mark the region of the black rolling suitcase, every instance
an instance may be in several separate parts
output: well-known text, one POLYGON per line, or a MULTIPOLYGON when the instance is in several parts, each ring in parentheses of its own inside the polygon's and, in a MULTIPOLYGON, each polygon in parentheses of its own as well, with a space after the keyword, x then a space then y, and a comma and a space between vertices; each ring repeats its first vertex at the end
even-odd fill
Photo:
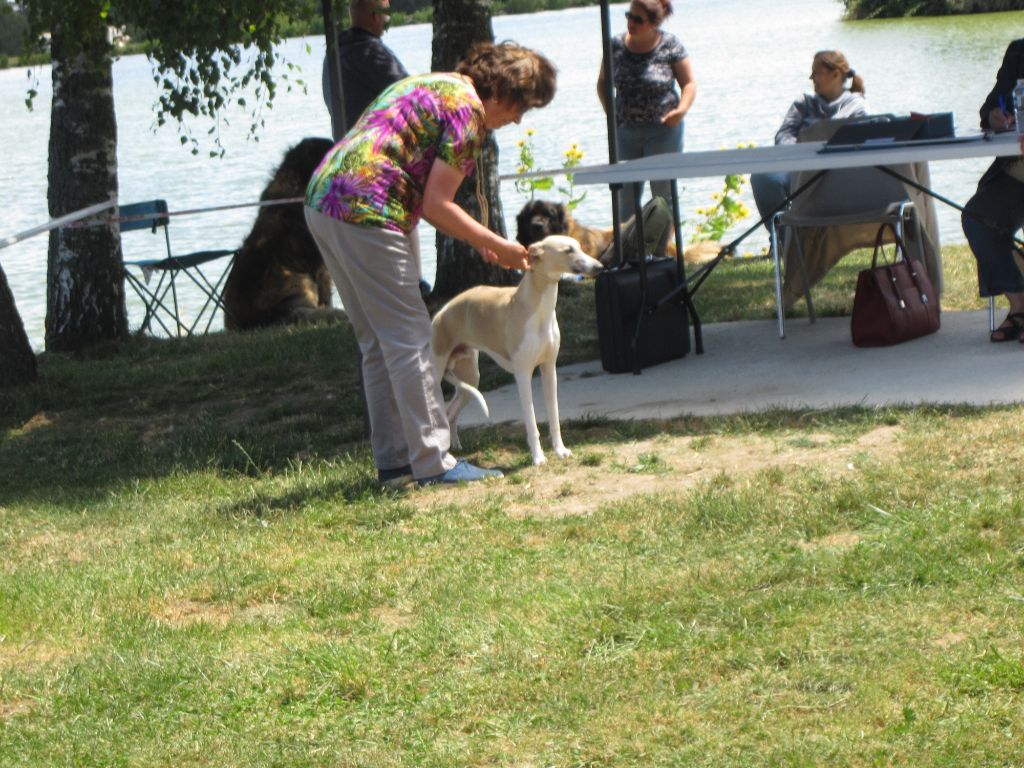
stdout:
POLYGON ((596 279, 596 301, 598 332, 602 366, 606 371, 614 373, 632 371, 637 374, 642 368, 685 356, 690 350, 689 322, 684 297, 682 269, 675 258, 647 259, 642 265, 635 261, 603 272, 596 279), (640 270, 646 270, 646 292, 643 277, 640 270))

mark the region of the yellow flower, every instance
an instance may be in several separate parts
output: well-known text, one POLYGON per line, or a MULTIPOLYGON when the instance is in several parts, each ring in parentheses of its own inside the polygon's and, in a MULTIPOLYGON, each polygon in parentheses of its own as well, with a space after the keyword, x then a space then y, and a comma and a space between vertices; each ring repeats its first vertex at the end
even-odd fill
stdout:
POLYGON ((525 145, 525 141, 521 139, 517 141, 517 146, 520 147, 524 147, 525 145))
POLYGON ((740 208, 740 217, 742 218, 746 217, 750 215, 750 210, 744 203, 740 208))
POLYGON ((528 137, 533 137, 531 136, 535 135, 535 130, 531 128, 527 128, 525 132, 528 137))

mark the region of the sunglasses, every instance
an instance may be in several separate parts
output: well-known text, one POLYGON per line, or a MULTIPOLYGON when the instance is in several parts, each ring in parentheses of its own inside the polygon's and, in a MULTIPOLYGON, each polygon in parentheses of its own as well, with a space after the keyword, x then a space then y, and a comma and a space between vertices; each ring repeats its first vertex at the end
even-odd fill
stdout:
POLYGON ((644 16, 632 13, 627 11, 624 15, 627 20, 632 22, 638 25, 642 25, 646 24, 648 20, 644 16))

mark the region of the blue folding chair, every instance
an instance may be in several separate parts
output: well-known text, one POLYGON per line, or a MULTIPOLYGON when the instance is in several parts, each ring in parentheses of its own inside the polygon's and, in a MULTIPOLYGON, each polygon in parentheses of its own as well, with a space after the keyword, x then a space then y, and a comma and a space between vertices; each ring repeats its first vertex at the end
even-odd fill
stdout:
POLYGON ((220 297, 222 285, 231 269, 230 261, 217 280, 213 281, 203 272, 202 265, 227 257, 233 261, 236 250, 212 250, 176 255, 172 252, 168 228, 168 208, 165 199, 156 199, 119 206, 121 232, 148 229, 155 235, 159 227, 163 232, 167 257, 124 261, 125 279, 142 301, 146 310, 139 331, 152 333, 154 322, 169 336, 187 336, 197 332, 204 333, 208 332, 218 308, 225 311, 220 297), (203 304, 190 322, 183 314, 179 296, 178 276, 185 276, 204 296, 203 304), (150 284, 157 275, 156 284, 150 284))

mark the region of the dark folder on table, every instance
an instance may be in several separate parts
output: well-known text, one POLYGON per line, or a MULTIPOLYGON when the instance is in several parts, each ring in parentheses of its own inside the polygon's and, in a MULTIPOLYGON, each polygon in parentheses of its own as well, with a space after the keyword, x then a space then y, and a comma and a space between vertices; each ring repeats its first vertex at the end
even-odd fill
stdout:
POLYGON ((953 138, 952 113, 943 113, 928 115, 914 113, 909 116, 885 120, 870 120, 862 122, 851 122, 840 126, 826 143, 823 149, 834 151, 864 147, 898 146, 913 141, 923 141, 946 140, 953 138))

